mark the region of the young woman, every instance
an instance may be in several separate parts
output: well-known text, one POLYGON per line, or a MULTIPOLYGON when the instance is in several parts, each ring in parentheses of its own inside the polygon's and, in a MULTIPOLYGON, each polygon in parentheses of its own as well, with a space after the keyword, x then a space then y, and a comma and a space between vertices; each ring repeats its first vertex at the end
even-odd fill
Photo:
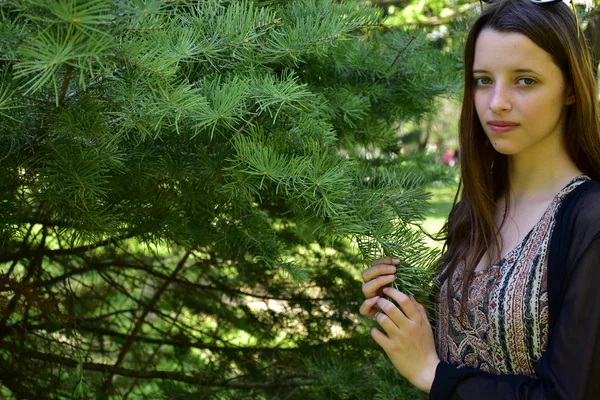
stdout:
POLYGON ((471 29, 465 48, 465 87, 460 126, 461 179, 460 200, 453 207, 446 225, 446 250, 439 275, 434 334, 424 308, 411 297, 387 286, 394 280, 398 261, 387 257, 377 260, 363 274, 365 299, 360 314, 376 319, 383 330, 373 328, 370 335, 384 350, 398 371, 416 386, 430 394, 430 399, 487 399, 600 399, 600 190, 600 130, 596 82, 590 57, 572 11, 561 1, 497 0, 487 7, 471 29))

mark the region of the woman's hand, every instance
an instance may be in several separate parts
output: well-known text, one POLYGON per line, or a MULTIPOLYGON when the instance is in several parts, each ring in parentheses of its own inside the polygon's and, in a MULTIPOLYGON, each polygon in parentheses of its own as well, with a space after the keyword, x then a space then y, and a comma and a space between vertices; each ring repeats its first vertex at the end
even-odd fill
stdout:
POLYGON ((362 277, 365 283, 361 288, 367 300, 364 301, 360 308, 360 314, 367 317, 372 318, 381 310, 377 303, 380 298, 384 296, 382 289, 391 283, 395 280, 396 265, 399 265, 399 260, 388 257, 383 257, 372 262, 371 267, 367 269, 363 272, 362 277))
POLYGON ((376 320, 388 335, 375 328, 371 329, 371 336, 383 349, 401 375, 418 388, 426 392, 430 392, 437 366, 440 361, 435 348, 433 333, 424 307, 413 298, 395 289, 387 287, 382 289, 384 295, 388 296, 396 302, 399 306, 384 298, 378 298, 376 306, 382 311, 377 313, 376 320))

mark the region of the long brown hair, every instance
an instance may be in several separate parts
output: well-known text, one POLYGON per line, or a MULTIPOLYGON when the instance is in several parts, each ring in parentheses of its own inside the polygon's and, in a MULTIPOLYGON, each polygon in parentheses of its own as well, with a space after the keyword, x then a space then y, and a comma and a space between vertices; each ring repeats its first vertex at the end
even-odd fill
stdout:
MULTIPOLYGON (((591 56, 582 34, 578 34, 575 18, 567 5, 562 2, 545 5, 535 4, 528 0, 501 0, 494 3, 481 14, 469 32, 464 51, 464 95, 459 127, 459 138, 461 162, 461 180, 455 201, 444 230, 446 234, 445 254, 443 260, 443 270, 438 282, 451 281, 462 262, 460 278, 462 311, 466 300, 469 286, 476 266, 488 249, 492 259, 499 257, 501 245, 497 227, 494 221, 494 213, 499 197, 508 195, 508 157, 494 150, 484 132, 475 110, 473 95, 474 89, 473 67, 476 40, 483 29, 490 29, 498 32, 523 34, 551 56, 554 62, 561 70, 568 85, 573 91, 574 103, 568 106, 564 142, 569 156, 581 171, 594 179, 600 179, 600 128, 597 99, 596 77, 592 70, 591 56)), ((449 284, 448 296, 458 289, 449 284)))

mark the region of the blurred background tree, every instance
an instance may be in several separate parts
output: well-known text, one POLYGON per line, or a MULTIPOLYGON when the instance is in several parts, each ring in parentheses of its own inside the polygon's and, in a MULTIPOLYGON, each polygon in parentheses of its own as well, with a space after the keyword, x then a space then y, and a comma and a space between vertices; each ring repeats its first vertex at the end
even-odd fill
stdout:
POLYGON ((427 209, 425 184, 453 176, 425 152, 407 152, 402 141, 402 123, 424 119, 441 96, 456 89, 461 66, 454 53, 441 51, 420 31, 387 27, 383 10, 348 0, 62 1, 0 1, 0 371, 0 397, 10 399, 164 399, 189 398, 316 399, 425 398, 403 381, 367 334, 372 322, 359 318, 361 271, 369 260, 387 253, 404 261, 397 283, 425 301, 431 269, 440 252, 427 246, 419 225, 427 209))
MULTIPOLYGON (((462 69, 462 47, 466 34, 471 23, 480 11, 480 3, 463 0, 448 1, 444 0, 425 1, 421 0, 367 0, 359 2, 360 5, 378 7, 383 11, 384 18, 382 23, 390 30, 405 30, 410 29, 434 48, 445 54, 450 59, 454 59, 456 64, 453 68, 462 69)), ((462 80, 456 79, 442 97, 437 98, 431 111, 416 118, 401 121, 399 125, 399 139, 409 151, 436 151, 441 153, 447 150, 454 151, 457 147, 457 116, 459 112, 462 80)))

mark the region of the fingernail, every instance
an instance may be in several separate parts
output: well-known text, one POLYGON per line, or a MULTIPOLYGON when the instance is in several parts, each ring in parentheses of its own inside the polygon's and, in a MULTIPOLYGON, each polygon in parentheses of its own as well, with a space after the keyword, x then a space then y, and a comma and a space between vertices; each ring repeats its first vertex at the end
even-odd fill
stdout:
POLYGON ((391 271, 395 272, 397 269, 395 266, 392 265, 388 267, 390 271, 391 271))
POLYGON ((393 261, 391 262, 395 263, 399 263, 401 261, 399 259, 395 258, 391 260, 393 261))

